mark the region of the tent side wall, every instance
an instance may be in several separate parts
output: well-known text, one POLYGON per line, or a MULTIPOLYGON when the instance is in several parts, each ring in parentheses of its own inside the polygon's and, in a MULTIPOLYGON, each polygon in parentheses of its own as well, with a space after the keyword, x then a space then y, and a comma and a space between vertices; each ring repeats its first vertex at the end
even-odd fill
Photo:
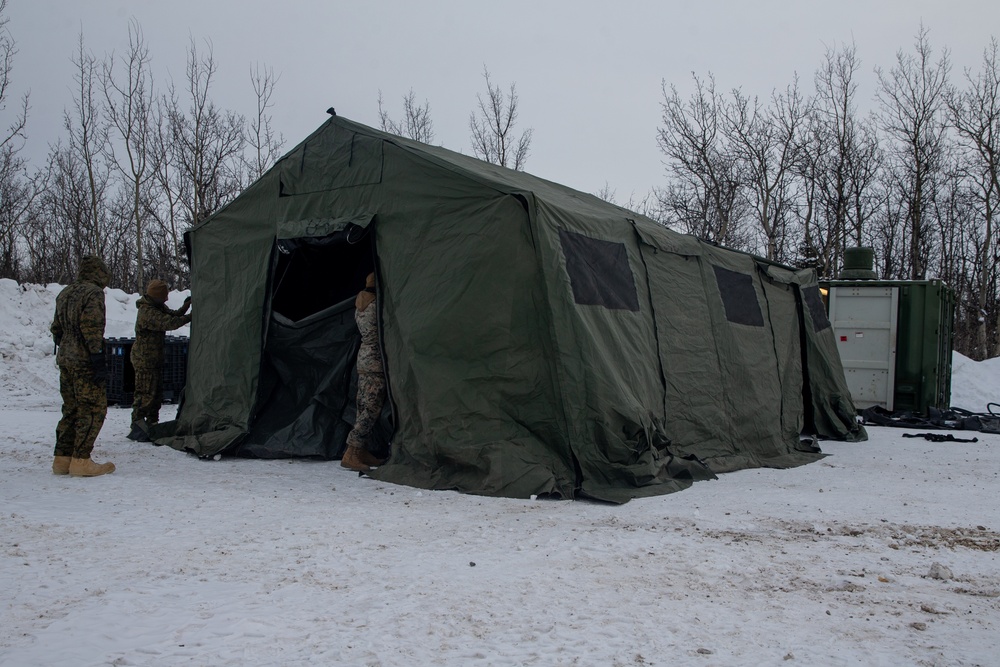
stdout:
POLYGON ((857 411, 851 399, 834 333, 821 298, 815 270, 799 270, 792 275, 784 275, 780 278, 796 286, 799 292, 802 315, 802 331, 804 350, 804 373, 807 385, 806 392, 809 399, 808 422, 813 432, 820 437, 851 441, 867 441, 867 433, 857 420, 857 411))
POLYGON ((545 285, 557 342, 556 357, 559 389, 568 413, 568 434, 580 476, 580 494, 613 502, 685 489, 695 480, 713 477, 710 471, 699 463, 674 456, 668 445, 664 421, 664 380, 659 361, 647 275, 632 223, 613 208, 591 206, 585 200, 566 199, 538 200, 536 226, 540 244, 552 258, 544 262, 545 285))
POLYGON ((574 495, 575 475, 565 432, 565 418, 553 383, 550 322, 542 292, 537 241, 530 226, 528 199, 455 174, 390 144, 386 146, 387 165, 399 170, 399 179, 389 178, 399 209, 380 211, 375 229, 383 288, 383 338, 390 389, 398 417, 391 460, 374 474, 380 479, 426 488, 453 489, 478 494, 523 497, 533 494, 574 495))
POLYGON ((761 271, 756 257, 720 248, 647 224, 638 229, 649 270, 661 359, 667 381, 666 394, 667 432, 677 452, 697 457, 707 462, 713 471, 722 472, 759 466, 787 467, 815 460, 815 455, 798 451, 799 435, 804 419, 801 355, 796 295, 784 285, 774 285, 761 271))
POLYGON ((732 426, 730 452, 710 460, 714 470, 721 472, 756 467, 791 467, 819 459, 815 453, 799 451, 799 437, 804 420, 799 322, 794 293, 785 287, 772 284, 763 273, 757 260, 752 256, 706 245, 702 272, 713 314, 712 332, 716 340, 719 357, 723 360, 723 379, 732 426))
POLYGON ((189 231, 194 321, 189 348, 187 381, 176 421, 163 424, 153 434, 158 444, 165 444, 203 456, 209 456, 226 448, 245 434, 255 397, 259 367, 264 303, 266 298, 267 268, 273 241, 273 217, 278 184, 273 178, 264 177, 208 222, 189 231))

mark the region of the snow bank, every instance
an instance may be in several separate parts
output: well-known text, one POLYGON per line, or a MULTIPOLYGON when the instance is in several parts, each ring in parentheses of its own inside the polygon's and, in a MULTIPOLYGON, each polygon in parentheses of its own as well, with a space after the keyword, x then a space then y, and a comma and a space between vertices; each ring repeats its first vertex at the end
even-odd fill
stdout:
POLYGON ((991 409, 1000 414, 1000 393, 997 388, 1000 383, 1000 358, 989 359, 982 362, 975 361, 957 352, 953 352, 952 368, 951 405, 980 413, 988 412, 987 403, 998 403, 991 409))

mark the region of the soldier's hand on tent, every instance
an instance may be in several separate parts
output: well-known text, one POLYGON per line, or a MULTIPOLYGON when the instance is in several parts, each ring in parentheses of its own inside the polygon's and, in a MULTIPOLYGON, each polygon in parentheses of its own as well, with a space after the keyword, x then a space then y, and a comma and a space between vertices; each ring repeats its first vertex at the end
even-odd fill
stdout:
POLYGON ((108 375, 104 352, 94 354, 90 354, 91 378, 92 382, 99 385, 107 382, 108 375))
POLYGON ((188 306, 191 304, 192 300, 191 296, 189 294, 184 300, 183 304, 184 306, 188 306))

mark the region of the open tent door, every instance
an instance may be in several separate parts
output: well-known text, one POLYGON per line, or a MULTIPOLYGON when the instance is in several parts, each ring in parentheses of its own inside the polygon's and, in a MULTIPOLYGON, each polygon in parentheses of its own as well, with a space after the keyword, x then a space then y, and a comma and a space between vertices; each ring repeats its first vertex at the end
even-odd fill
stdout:
MULTIPOLYGON (((355 417, 356 375, 355 365, 360 338, 354 319, 354 298, 364 286, 367 274, 375 271, 375 252, 370 215, 360 219, 304 222, 291 225, 276 239, 271 267, 269 304, 265 329, 257 407, 247 436, 235 451, 237 455, 264 458, 305 457, 332 459, 340 457, 355 417)), ((387 448, 390 433, 388 405, 372 437, 373 449, 387 448)))

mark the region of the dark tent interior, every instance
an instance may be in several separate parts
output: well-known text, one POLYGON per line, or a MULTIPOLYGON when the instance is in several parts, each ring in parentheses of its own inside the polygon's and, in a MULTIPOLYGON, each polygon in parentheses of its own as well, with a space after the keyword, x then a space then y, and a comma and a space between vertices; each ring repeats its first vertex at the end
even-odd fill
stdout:
MULTIPOLYGON (((349 430, 355 419, 356 357, 360 339, 354 320, 354 299, 364 286, 366 276, 375 270, 375 255, 370 232, 352 225, 341 232, 319 238, 277 239, 273 254, 270 289, 257 409, 249 434, 234 450, 238 455, 258 458, 308 457, 331 459, 341 456, 349 430)), ((387 452, 391 429, 391 410, 388 403, 370 441, 374 453, 387 452)))

